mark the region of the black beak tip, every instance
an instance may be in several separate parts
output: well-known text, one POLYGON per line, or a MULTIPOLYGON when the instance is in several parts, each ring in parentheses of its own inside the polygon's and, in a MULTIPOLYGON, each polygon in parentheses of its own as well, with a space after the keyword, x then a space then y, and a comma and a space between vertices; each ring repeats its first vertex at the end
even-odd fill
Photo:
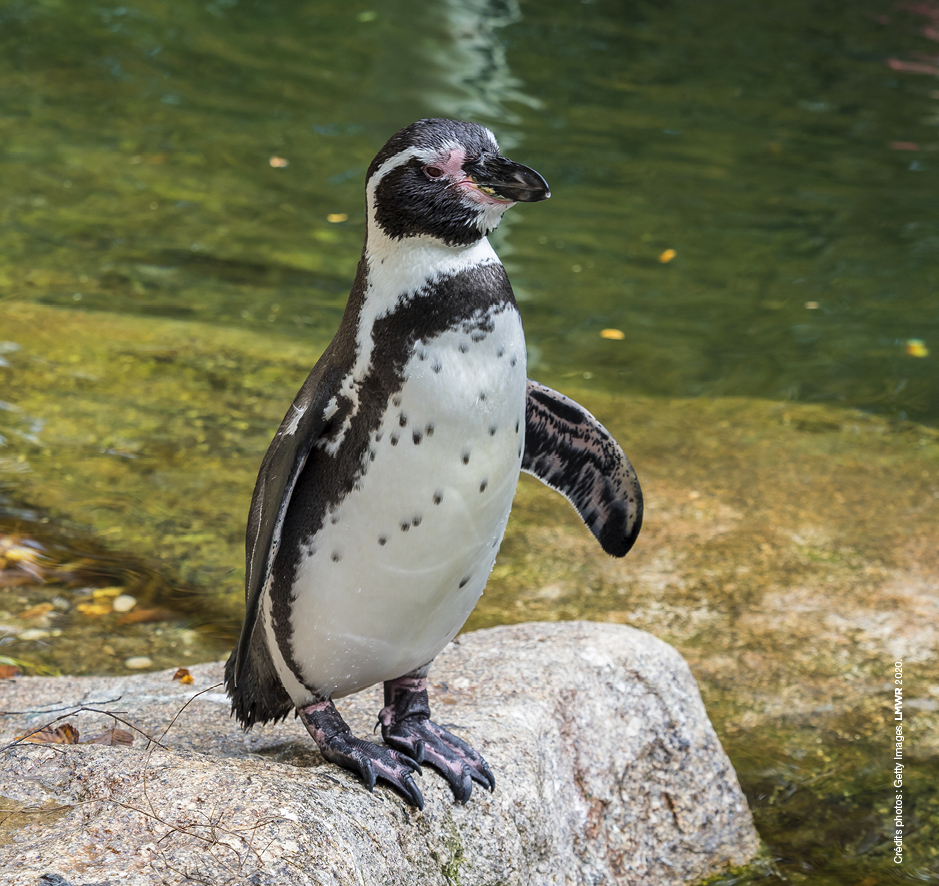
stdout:
POLYGON ((545 181, 544 188, 534 188, 524 192, 525 196, 521 196, 518 198, 520 202, 538 202, 549 199, 552 195, 545 181))
POLYGON ((550 189, 545 179, 535 170, 525 166, 517 165, 514 171, 514 177, 518 184, 518 188, 513 188, 513 199, 522 202, 537 202, 548 199, 550 195, 550 189))
POLYGON ((467 170, 481 179, 479 183, 491 188, 499 196, 512 201, 529 203, 541 201, 550 198, 550 189, 545 179, 536 170, 502 157, 493 157, 476 164, 467 170))

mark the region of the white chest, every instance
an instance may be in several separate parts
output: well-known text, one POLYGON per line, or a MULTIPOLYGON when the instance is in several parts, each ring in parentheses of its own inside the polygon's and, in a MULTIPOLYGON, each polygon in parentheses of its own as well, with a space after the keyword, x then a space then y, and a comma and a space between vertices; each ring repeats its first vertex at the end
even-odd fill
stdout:
POLYGON ((408 672, 429 662, 459 631, 483 591, 505 529, 518 478, 524 444, 526 374, 524 337, 518 312, 509 307, 491 315, 490 328, 449 331, 429 341, 418 341, 406 366, 404 384, 389 402, 362 462, 365 469, 355 489, 331 512, 301 560, 292 611, 293 657, 301 669, 301 678, 280 674, 298 704, 309 686, 337 697, 408 672))

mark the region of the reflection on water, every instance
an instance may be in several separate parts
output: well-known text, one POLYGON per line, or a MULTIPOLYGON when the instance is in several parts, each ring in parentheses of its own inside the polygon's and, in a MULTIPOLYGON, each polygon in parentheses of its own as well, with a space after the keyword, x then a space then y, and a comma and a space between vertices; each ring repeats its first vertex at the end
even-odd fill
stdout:
POLYGON ((4 533, 43 535, 43 519, 72 526, 60 565, 85 565, 27 590, 11 566, 2 602, 5 637, 47 631, 0 647, 1 653, 67 668, 95 643, 94 612, 113 652, 75 666, 121 669, 126 646, 148 644, 154 663, 218 652, 207 623, 231 632, 240 614, 243 518, 258 461, 290 398, 338 323, 364 237, 362 181, 369 160, 391 132, 422 115, 467 116, 493 127, 508 152, 545 174, 555 196, 534 211, 513 210, 495 239, 523 305, 533 373, 559 387, 577 386, 626 443, 649 492, 649 519, 637 551, 615 569, 589 549, 563 503, 524 487, 499 566, 472 623, 587 616, 641 625, 674 642, 691 661, 781 869, 791 881, 873 884, 935 873, 925 852, 901 872, 891 866, 879 760, 884 719, 878 669, 899 643, 918 663, 915 804, 922 847, 935 843, 935 644, 915 622, 935 622, 936 423, 939 418, 939 218, 935 198, 939 165, 939 7, 934 0, 912 5, 697 2, 388 2, 370 9, 330 3, 227 0, 170 6, 151 0, 120 6, 19 1, 0 8, 0 430, 0 482, 36 510, 3 524, 4 533), (131 625, 107 603, 117 588, 174 618, 131 625), (872 420, 830 407, 859 407, 886 418, 872 420), (100 559, 100 582, 86 573, 100 559))
POLYGON ((451 88, 449 92, 437 89, 435 84, 430 84, 424 96, 438 116, 472 120, 499 127, 500 146, 506 151, 515 148, 519 139, 517 127, 524 122, 522 116, 512 110, 514 105, 521 105, 533 111, 543 108, 543 103, 525 91, 523 82, 510 69, 504 42, 500 30, 523 20, 518 0, 448 0, 437 8, 446 18, 449 40, 432 48, 427 55, 434 60, 441 80, 451 88))

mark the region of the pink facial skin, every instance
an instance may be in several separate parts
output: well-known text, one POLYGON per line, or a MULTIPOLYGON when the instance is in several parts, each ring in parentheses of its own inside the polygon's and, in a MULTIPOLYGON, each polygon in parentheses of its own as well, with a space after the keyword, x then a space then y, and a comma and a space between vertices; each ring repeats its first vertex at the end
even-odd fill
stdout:
POLYGON ((465 151, 461 148, 454 148, 449 153, 445 162, 428 164, 427 168, 435 167, 442 170, 450 183, 448 187, 456 188, 464 195, 474 202, 485 205, 512 205, 515 201, 489 194, 480 189, 479 185, 470 177, 466 173, 463 168, 466 158, 465 151))

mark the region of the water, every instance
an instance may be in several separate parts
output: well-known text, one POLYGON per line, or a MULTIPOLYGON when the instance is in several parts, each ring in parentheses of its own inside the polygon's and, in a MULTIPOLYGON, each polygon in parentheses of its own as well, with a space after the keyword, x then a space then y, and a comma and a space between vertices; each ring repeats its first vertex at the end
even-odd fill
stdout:
POLYGON ((890 68, 889 60, 927 67, 937 44, 922 34, 933 18, 881 4, 603 3, 517 5, 455 2, 435 4, 390 3, 370 11, 333 4, 219 3, 181 7, 145 2, 116 7, 70 3, 12 3, 0 15, 4 92, 1 125, 5 297, 139 314, 188 317, 299 334, 336 326, 365 229, 361 181, 370 156, 398 126, 424 115, 470 116, 493 127, 511 153, 546 174, 555 194, 549 205, 515 210, 499 240, 526 304, 527 332, 543 366, 556 372, 592 373, 595 387, 665 395, 742 395, 837 403, 933 422, 939 417, 935 356, 939 348, 939 212, 936 205, 939 136, 936 76, 890 68), (605 326, 624 329, 625 345, 599 339, 605 326), (909 356, 907 341, 923 341, 931 356, 909 356), (658 262, 666 248, 677 251, 673 262, 658 262), (281 154, 289 166, 269 166, 281 154))
MULTIPOLYGON (((622 574, 605 572, 581 537, 561 505, 524 489, 499 565, 472 626, 530 618, 587 617, 635 622, 675 642, 693 665, 780 868, 791 881, 873 884, 933 873, 933 856, 896 870, 886 854, 879 713, 863 706, 743 728, 744 682, 786 659, 786 688, 850 671, 844 662, 791 664, 793 634, 751 633, 743 616, 769 605, 782 574, 851 594, 865 569, 933 568, 939 391, 939 6, 779 2, 424 2, 368 4, 247 2, 94 4, 8 1, 0 10, 0 468, 11 530, 41 535, 44 519, 95 539, 123 562, 75 541, 81 582, 59 581, 63 598, 95 584, 87 563, 102 557, 101 584, 139 587, 140 601, 185 612, 170 645, 136 627, 125 644, 152 643, 158 665, 177 660, 196 629, 228 642, 239 612, 243 516, 260 455, 297 387, 338 323, 364 237, 363 176, 371 157, 395 129, 424 115, 467 117, 492 126, 508 155, 541 171, 553 188, 550 202, 512 209, 494 239, 522 303, 533 376, 578 392, 627 442, 651 498, 647 532, 622 574), (666 525, 696 526, 699 519, 735 529, 699 549, 672 543, 666 525), (715 666, 729 638, 766 659, 732 682, 715 666), (753 566, 763 597, 733 590, 733 570, 753 566), (865 409, 873 425, 831 407, 865 409), (845 443, 845 428, 860 423, 859 437, 845 443)), ((83 631, 19 654, 73 670, 109 668, 101 656, 79 661, 83 631)), ((924 833, 935 827, 935 757, 923 750, 916 796, 924 833)), ((876 657, 859 640, 852 661, 876 685, 876 657)), ((933 654, 919 665, 923 686, 939 684, 933 654)))

